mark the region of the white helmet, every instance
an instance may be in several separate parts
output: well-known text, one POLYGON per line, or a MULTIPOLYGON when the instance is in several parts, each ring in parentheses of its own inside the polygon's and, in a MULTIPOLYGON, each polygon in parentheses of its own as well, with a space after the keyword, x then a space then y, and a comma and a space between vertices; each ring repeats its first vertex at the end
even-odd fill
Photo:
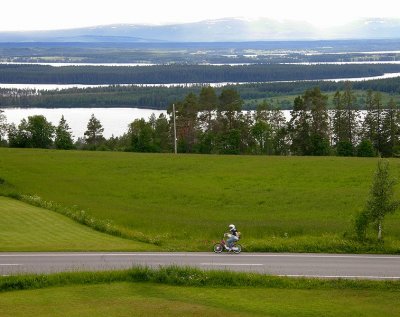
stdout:
POLYGON ((235 229, 235 225, 231 224, 229 226, 230 231, 231 230, 235 229))

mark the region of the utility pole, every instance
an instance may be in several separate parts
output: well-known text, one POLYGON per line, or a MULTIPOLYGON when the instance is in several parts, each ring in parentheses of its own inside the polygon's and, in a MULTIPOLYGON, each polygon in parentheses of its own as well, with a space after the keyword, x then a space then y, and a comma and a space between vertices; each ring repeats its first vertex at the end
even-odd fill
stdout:
POLYGON ((173 113, 174 129, 174 153, 177 154, 177 144, 176 127, 176 123, 175 110, 175 106, 173 103, 173 113))

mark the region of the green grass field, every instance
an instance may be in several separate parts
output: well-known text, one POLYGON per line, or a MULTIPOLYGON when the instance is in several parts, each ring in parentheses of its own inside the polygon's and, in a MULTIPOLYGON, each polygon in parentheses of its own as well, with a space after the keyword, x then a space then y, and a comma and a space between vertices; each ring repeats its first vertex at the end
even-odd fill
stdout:
MULTIPOLYGON (((110 219, 120 228, 154 238, 162 244, 165 249, 176 250, 209 250, 214 240, 219 239, 229 223, 235 223, 243 235, 242 242, 246 250, 269 251, 377 252, 381 246, 366 246, 357 244, 344 236, 351 235, 354 217, 364 206, 377 162, 374 158, 232 156, 148 154, 18 149, 0 148, 0 177, 6 181, 0 188, 0 192, 16 192, 26 194, 36 194, 46 201, 53 201, 68 207, 77 206, 99 219, 110 219)), ((387 217, 384 225, 385 247, 381 252, 400 252, 400 212, 387 217)), ((391 159, 391 169, 394 176, 400 176, 400 161, 391 159)))
POLYGON ((109 250, 117 251, 146 250, 150 248, 157 250, 156 246, 151 246, 135 241, 119 238, 98 232, 86 226, 77 223, 66 217, 51 211, 28 205, 19 201, 4 197, 0 197, 0 251, 86 251, 109 250))
POLYGON ((293 279, 246 273, 203 271, 186 268, 179 269, 171 267, 157 270, 138 268, 125 271, 103 272, 64 273, 51 275, 37 276, 31 275, 0 278, 0 315, 5 316, 113 316, 225 316, 361 316, 396 316, 400 315, 399 290, 399 281, 362 281, 293 279))
POLYGON ((74 286, 70 286, 14 292, 0 294, 0 315, 4 317, 33 316, 103 316, 107 317, 118 316, 246 316, 374 316, 400 316, 400 306, 398 302, 399 292, 387 291, 327 290, 290 290, 255 288, 200 288, 134 283, 113 283, 109 284, 74 286))

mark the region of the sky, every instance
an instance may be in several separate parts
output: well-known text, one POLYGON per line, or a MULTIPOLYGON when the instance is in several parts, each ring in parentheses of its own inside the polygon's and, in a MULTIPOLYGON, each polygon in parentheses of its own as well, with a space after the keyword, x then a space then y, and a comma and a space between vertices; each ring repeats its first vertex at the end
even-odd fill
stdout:
POLYGON ((332 0, 328 1, 320 0, 188 0, 94 0, 5 0, 1 5, 0 31, 16 31, 39 30, 61 29, 124 23, 131 24, 166 24, 190 22, 231 17, 237 17, 251 19, 263 17, 281 20, 289 20, 306 21, 320 28, 341 25, 362 18, 400 18, 400 0, 332 0))

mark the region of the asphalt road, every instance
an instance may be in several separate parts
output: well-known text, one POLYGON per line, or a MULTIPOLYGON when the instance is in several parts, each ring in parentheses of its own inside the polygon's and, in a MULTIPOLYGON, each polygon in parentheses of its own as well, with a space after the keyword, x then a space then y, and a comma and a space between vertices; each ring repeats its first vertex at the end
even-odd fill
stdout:
POLYGON ((0 253, 0 275, 4 276, 23 273, 48 273, 66 271, 77 271, 125 269, 136 265, 155 267, 173 265, 197 267, 203 269, 218 269, 238 271, 255 272, 283 276, 329 278, 378 279, 385 279, 400 280, 400 256, 378 255, 310 254, 284 253, 242 253, 238 255, 225 253, 219 254, 199 252, 194 253, 160 253, 134 252, 122 253, 114 252, 110 253, 104 252, 87 253, 79 252, 61 253, 55 252, 53 253, 0 253))

